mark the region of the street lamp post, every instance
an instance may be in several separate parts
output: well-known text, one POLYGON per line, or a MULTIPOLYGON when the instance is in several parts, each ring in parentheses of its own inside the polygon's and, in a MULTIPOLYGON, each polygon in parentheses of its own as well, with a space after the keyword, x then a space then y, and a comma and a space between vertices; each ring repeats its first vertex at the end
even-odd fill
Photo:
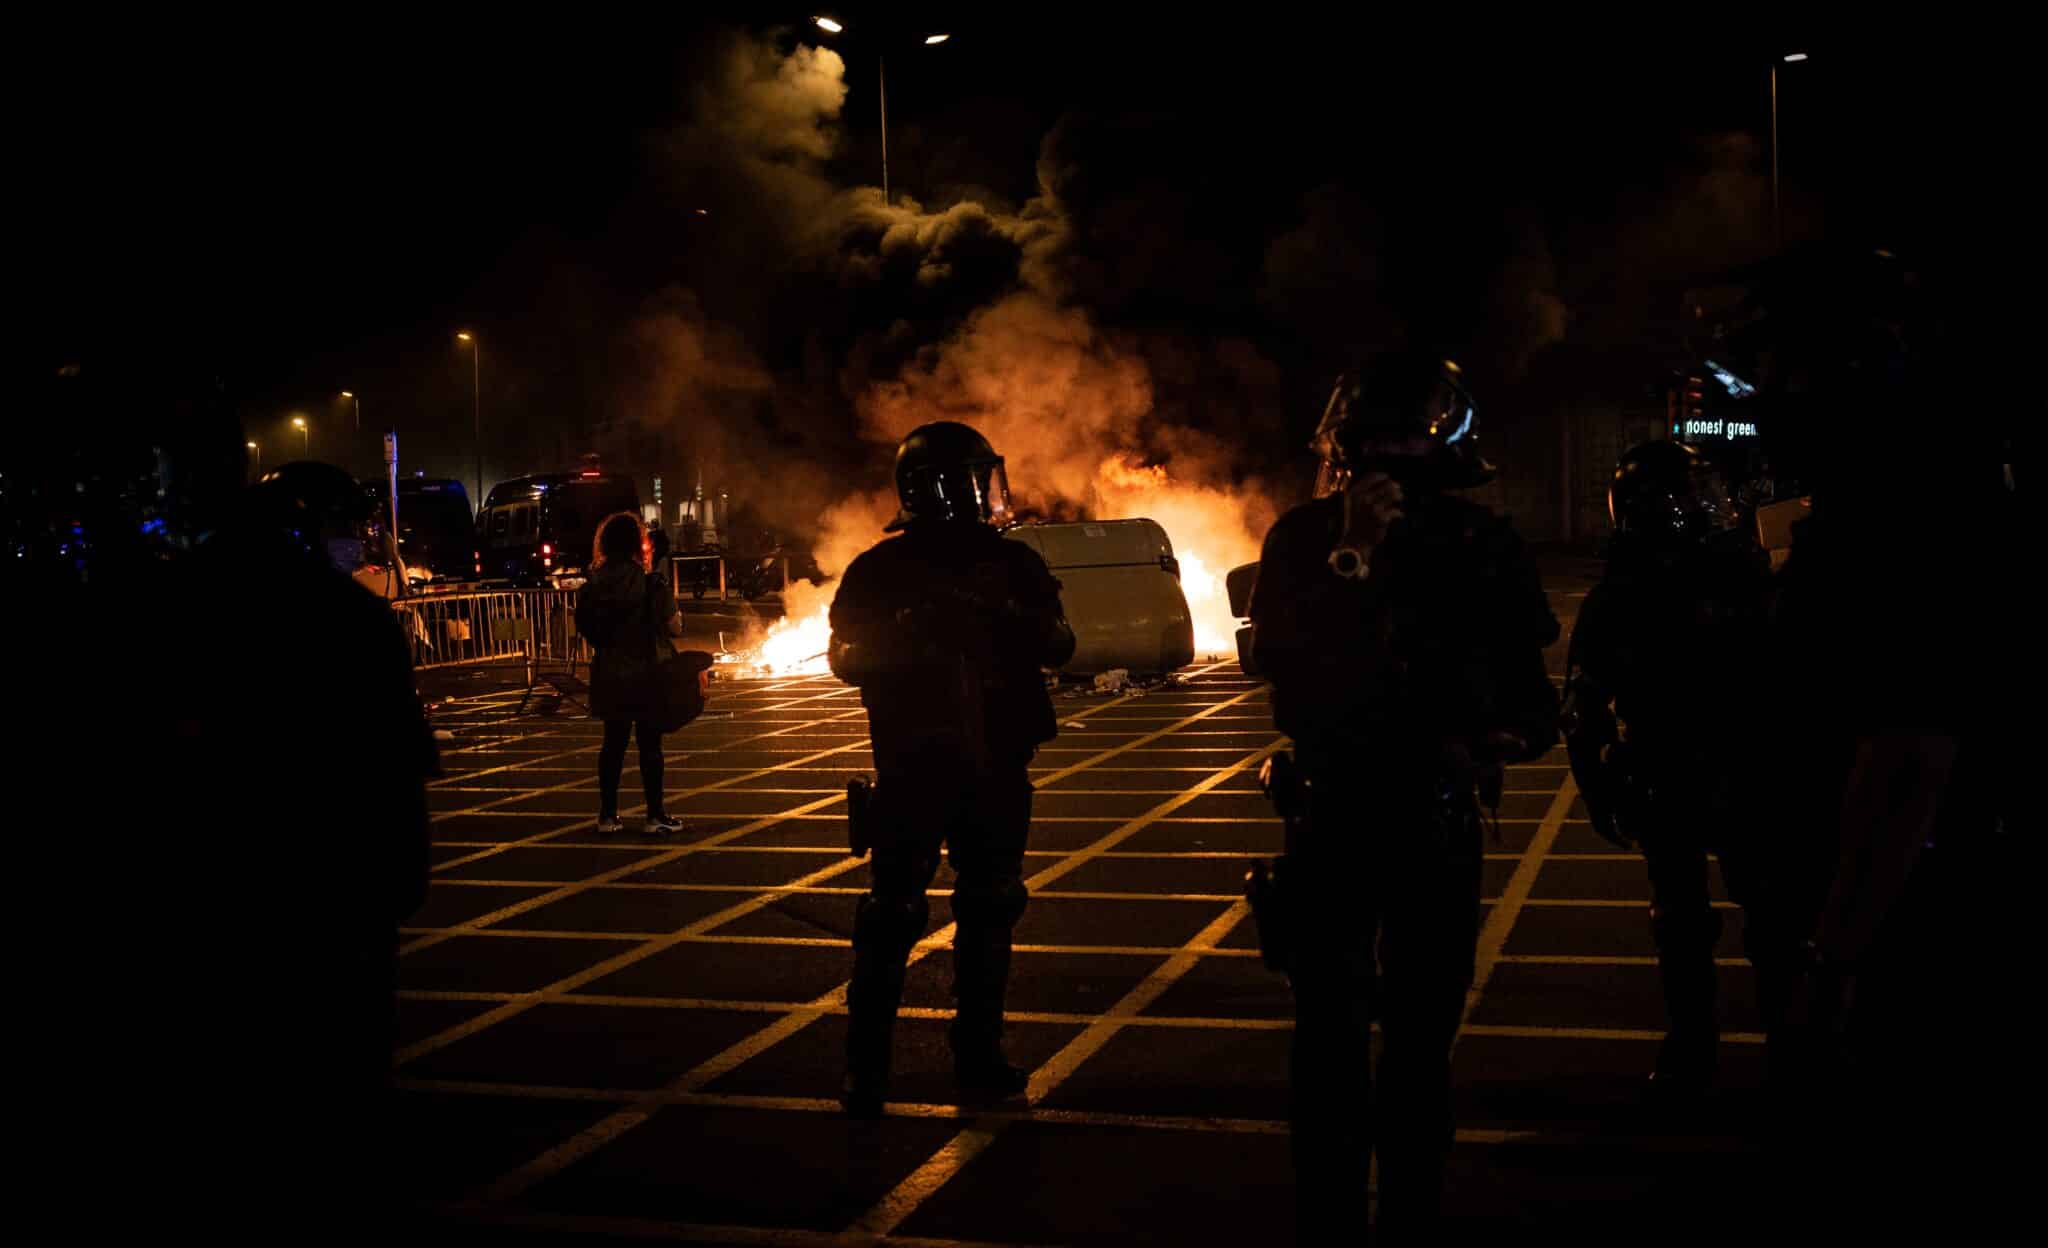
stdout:
POLYGON ((254 471, 256 476, 260 478, 261 474, 261 464, 262 454, 260 444, 254 441, 247 441, 245 444, 247 449, 255 453, 255 460, 254 471))
MULTIPOLYGON (((1770 72, 1770 136, 1771 158, 1771 192, 1775 240, 1778 250, 1782 251, 1784 239, 1780 195, 1780 158, 1778 112, 1778 63, 1773 63, 1770 72)), ((1783 63, 1800 63, 1809 59, 1809 54, 1802 52, 1785 54, 1781 59, 1783 63)))
POLYGON ((307 420, 302 416, 295 416, 292 420, 292 425, 302 433, 302 455, 310 458, 310 432, 307 420))
POLYGON ((356 394, 349 390, 340 391, 340 397, 351 402, 353 409, 353 437, 349 456, 351 469, 353 468, 356 457, 361 451, 360 441, 361 427, 360 400, 356 394))
POLYGON ((470 331, 459 331, 456 336, 459 341, 468 345, 472 353, 473 375, 473 427, 476 489, 475 506, 480 509, 483 504, 484 492, 481 449, 480 392, 480 343, 470 331))
MULTIPOLYGON (((890 202, 887 156, 886 67, 885 54, 877 52, 881 161, 881 186, 885 205, 890 202)), ((847 29, 843 23, 829 16, 817 16, 812 19, 817 27, 828 34, 839 35, 847 29)), ((948 41, 951 36, 947 32, 923 36, 922 43, 926 46, 934 46, 948 41)))

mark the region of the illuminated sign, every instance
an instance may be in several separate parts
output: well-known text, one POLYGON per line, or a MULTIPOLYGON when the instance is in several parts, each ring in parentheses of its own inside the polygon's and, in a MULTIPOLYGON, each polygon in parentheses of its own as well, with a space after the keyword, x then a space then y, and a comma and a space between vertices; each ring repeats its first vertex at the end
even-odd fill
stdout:
MULTIPOLYGON (((1758 428, 1756 423, 1723 419, 1688 419, 1683 422, 1682 434, 1687 440, 1720 438, 1730 440, 1758 437, 1758 428)), ((1681 432, 1675 425, 1674 432, 1681 432)))

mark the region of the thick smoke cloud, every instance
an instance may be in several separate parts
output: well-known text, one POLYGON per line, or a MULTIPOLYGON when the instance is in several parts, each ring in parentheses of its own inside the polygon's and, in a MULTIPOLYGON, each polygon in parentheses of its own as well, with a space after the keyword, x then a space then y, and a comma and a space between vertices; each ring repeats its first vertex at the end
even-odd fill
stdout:
POLYGON ((1242 336, 1203 342, 1180 332, 1105 329, 1096 310, 1163 287, 1175 259, 1156 238, 1141 257, 1131 240, 1156 234, 1157 189, 1092 191, 1085 167, 1106 142, 1128 147, 1145 137, 1113 129, 1105 140, 1077 121, 1061 124, 1045 142, 1039 165, 1040 193, 1018 209, 970 198, 931 210, 902 195, 885 204, 877 187, 836 188, 827 167, 845 91, 836 54, 803 47, 784 55, 755 40, 735 39, 718 57, 688 128, 668 140, 667 151, 685 169, 722 165, 752 210, 739 231, 760 254, 756 284, 781 288, 763 299, 788 318, 791 301, 812 306, 802 358, 772 367, 680 293, 643 319, 635 336, 646 377, 635 398, 640 420, 683 420, 701 428, 691 442, 727 478, 775 477, 759 503, 771 516, 820 540, 819 562, 829 575, 853 552, 840 528, 858 522, 872 538, 878 506, 826 507, 877 479, 782 480, 798 445, 830 463, 845 463, 850 440, 870 446, 865 462, 880 468, 883 448, 929 419, 960 419, 981 428, 1010 459, 1013 480, 1026 504, 1045 516, 1101 515, 1130 495, 1105 493, 1100 472, 1105 461, 1164 464, 1176 482, 1240 486, 1243 475, 1228 445, 1260 418, 1278 374, 1242 336), (1075 222, 1076 203, 1099 227, 1085 232, 1075 222), (763 455, 776 463, 772 475, 749 470, 763 455))
MULTIPOLYGON (((844 545, 827 509, 887 483, 887 447, 919 422, 953 418, 979 426, 1009 458, 1013 486, 1027 507, 1045 517, 1100 516, 1134 505, 1130 484, 1108 485, 1104 463, 1163 470, 1172 487, 1221 490, 1254 538, 1265 516, 1298 496, 1302 448, 1330 372, 1356 354, 1404 342, 1429 341, 1465 361, 1497 422, 1533 419, 1514 391, 1555 347, 1623 339, 1655 299, 1654 283, 1756 237, 1756 156, 1739 135, 1705 141, 1665 179, 1611 205, 1612 220, 1583 221, 1522 206, 1519 171, 1488 176, 1476 162, 1448 199, 1401 175, 1401 159, 1333 167, 1340 176, 1297 193, 1245 194, 1237 168, 1217 165, 1206 128, 1152 115, 1066 116, 1043 138, 1034 193, 1019 204, 968 191, 931 206, 869 186, 846 187, 834 163, 847 91, 836 53, 734 36, 699 74, 689 123, 661 144, 678 185, 710 207, 708 239, 691 254, 706 299, 651 310, 637 339, 649 378, 635 403, 640 420, 692 423, 708 471, 740 484, 773 524, 832 550, 844 545), (1270 202, 1266 217, 1246 221, 1245 204, 1270 202), (1620 241, 1587 246, 1587 230, 1620 241)), ((865 525, 886 508, 829 513, 865 525)))

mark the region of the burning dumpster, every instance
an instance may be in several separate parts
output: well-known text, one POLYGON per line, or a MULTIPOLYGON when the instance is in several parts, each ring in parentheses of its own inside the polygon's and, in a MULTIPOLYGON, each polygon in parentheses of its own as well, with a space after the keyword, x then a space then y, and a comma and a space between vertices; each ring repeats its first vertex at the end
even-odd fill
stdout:
POLYGON ((1078 642, 1074 656, 1063 670, 1083 674, 1125 669, 1136 675, 1164 674, 1192 663, 1195 651, 1193 618, 1180 582, 1180 567, 1166 531, 1149 518, 1019 525, 1004 535, 1037 551, 1062 584, 1062 602, 1078 642))

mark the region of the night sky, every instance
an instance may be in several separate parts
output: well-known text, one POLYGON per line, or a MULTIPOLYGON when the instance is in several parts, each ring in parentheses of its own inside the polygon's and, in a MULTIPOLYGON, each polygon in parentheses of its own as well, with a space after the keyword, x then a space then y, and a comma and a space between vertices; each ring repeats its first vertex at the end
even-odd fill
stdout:
POLYGON ((1161 418, 1235 444, 1252 470, 1296 456, 1330 373, 1351 351, 1413 338, 1466 360, 1500 429, 1559 396, 1640 393, 1677 359, 1670 321, 1684 279, 1768 251, 1768 67, 1783 50, 1813 54, 1780 74, 1786 234, 1883 245, 1960 264, 1963 212, 2005 178, 1973 92, 1957 87, 1958 53, 1928 37, 1855 45, 1802 29, 1587 31, 1263 16, 1261 25, 1103 19, 1097 11, 1040 9, 967 20, 904 6, 839 9, 847 35, 822 38, 802 11, 755 6, 727 11, 382 16, 342 26, 184 22, 156 29, 48 31, 30 116, 37 208, 23 244, 36 277, 33 363, 124 370, 228 394, 249 436, 284 445, 289 412, 316 420, 315 455, 348 450, 322 438, 350 419, 336 392, 360 392, 366 426, 398 428, 412 468, 468 475, 470 373, 453 331, 479 332, 491 476, 548 468, 585 449, 632 455, 634 429, 675 428, 677 409, 747 431, 696 448, 715 470, 768 454, 867 471, 858 397, 941 345, 1022 279, 1016 247, 971 240, 898 273, 874 237, 809 238, 801 197, 782 203, 733 161, 749 104, 719 86, 738 45, 771 62, 807 42, 843 51, 846 97, 802 176, 838 190, 879 182, 875 57, 887 52, 891 187, 932 215, 969 200, 1007 224, 1055 177, 1067 228, 1049 298, 1123 340, 1152 372, 1161 418), (748 379, 716 383, 733 402, 679 398, 662 326, 678 323, 748 379))

